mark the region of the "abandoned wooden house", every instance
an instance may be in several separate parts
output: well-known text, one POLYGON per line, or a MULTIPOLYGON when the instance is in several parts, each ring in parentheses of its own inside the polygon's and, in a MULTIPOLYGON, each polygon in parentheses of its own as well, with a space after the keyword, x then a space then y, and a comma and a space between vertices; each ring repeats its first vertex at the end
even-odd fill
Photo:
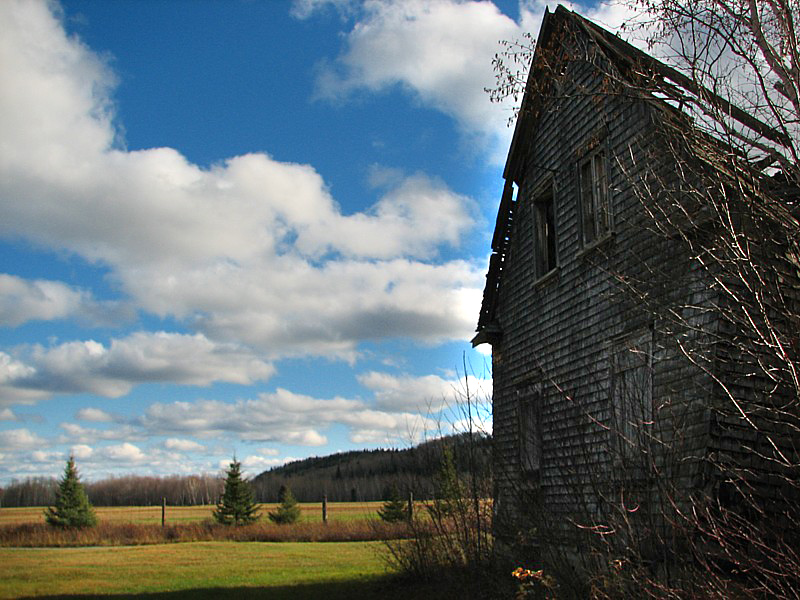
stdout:
MULTIPOLYGON (((784 500, 792 493, 757 466, 780 461, 781 483, 796 483, 798 449, 796 391, 771 378, 752 336, 738 328, 735 286, 723 268, 702 259, 718 230, 708 188, 730 189, 722 177, 739 178, 710 159, 704 164, 686 146, 719 143, 692 132, 691 120, 682 115, 679 95, 692 92, 684 76, 561 5, 545 14, 504 173, 504 182, 475 344, 492 345, 496 538, 536 562, 579 547, 590 537, 623 540, 627 550, 658 554, 671 544, 666 509, 676 511, 701 498, 723 508, 734 501, 745 479, 772 501, 784 500), (790 424, 763 417, 780 400, 790 424), (730 341, 748 339, 747 348, 730 341)), ((789 264, 777 277, 790 278, 797 290, 797 269, 789 264)), ((732 114, 750 128, 763 125, 731 108, 732 114)), ((763 185, 777 178, 751 173, 746 177, 763 185)), ((788 209, 783 217, 795 229, 798 224, 788 209)))

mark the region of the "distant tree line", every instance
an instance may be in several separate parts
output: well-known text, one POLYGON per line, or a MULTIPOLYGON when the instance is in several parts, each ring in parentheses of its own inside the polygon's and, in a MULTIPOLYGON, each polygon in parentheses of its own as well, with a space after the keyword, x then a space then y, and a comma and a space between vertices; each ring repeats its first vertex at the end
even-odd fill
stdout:
MULTIPOLYGON (((433 499, 437 485, 436 480, 445 444, 452 448, 456 467, 460 472, 468 472, 468 433, 425 442, 415 447, 400 450, 390 449, 354 451, 296 461, 261 473, 250 481, 257 502, 279 502, 280 489, 288 486, 299 502, 319 502, 325 494, 330 502, 387 500, 395 487, 404 499, 410 491, 418 499, 433 499)), ((171 506, 204 505, 217 504, 223 492, 224 476, 204 474, 184 476, 177 475, 160 477, 130 475, 83 483, 90 502, 95 506, 147 506, 160 504, 163 498, 171 506)), ((0 488, 0 507, 45 506, 54 504, 59 481, 55 478, 34 477, 12 482, 5 488, 0 488)), ((478 473, 489 473, 491 438, 484 436, 476 436, 477 453, 471 455, 478 473)))
MULTIPOLYGON (((251 482, 259 502, 278 502, 278 493, 282 486, 288 486, 300 502, 317 502, 325 495, 330 502, 353 502, 387 500, 396 492, 405 498, 410 491, 418 499, 433 499, 437 486, 437 475, 441 464, 443 448, 448 445, 452 448, 457 469, 461 472, 468 472, 468 433, 425 442, 415 447, 400 450, 384 449, 365 451, 354 451, 296 461, 267 471, 254 478, 251 482)), ((476 470, 481 473, 489 473, 492 441, 489 437, 476 435, 476 443, 473 447, 478 450, 473 456, 476 470)))
MULTIPOLYGON (((95 506, 144 506, 161 504, 163 498, 169 505, 176 506, 215 504, 222 493, 224 479, 217 475, 198 475, 180 476, 176 475, 163 477, 130 475, 110 478, 84 484, 85 489, 91 503, 95 506)), ((4 507, 45 506, 54 504, 59 483, 56 478, 35 477, 19 481, 14 480, 6 487, 0 490, 0 504, 4 507)))

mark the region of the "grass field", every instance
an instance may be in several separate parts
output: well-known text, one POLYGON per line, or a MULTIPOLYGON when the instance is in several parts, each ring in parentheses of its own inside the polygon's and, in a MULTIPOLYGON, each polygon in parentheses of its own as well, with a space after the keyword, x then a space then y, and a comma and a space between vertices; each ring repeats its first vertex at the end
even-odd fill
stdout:
POLYGON ((200 542, 195 543, 127 547, 53 548, 0 548, 0 598, 38 597, 146 595, 150 598, 217 598, 221 597, 287 599, 323 598, 327 600, 350 598, 428 598, 432 590, 398 586, 396 578, 387 573, 379 553, 380 542, 318 543, 252 543, 200 542))
MULTIPOLYGON (((100 522, 147 524, 161 524, 161 506, 149 506, 145 507, 95 507, 100 522)), ((382 506, 382 502, 360 502, 356 503, 328 503, 328 520, 363 520, 376 517, 378 508, 382 506)), ((210 518, 214 505, 203 506, 166 506, 166 524, 199 522, 210 518)), ((12 508, 0 508, 0 525, 15 525, 33 523, 44 523, 44 507, 12 508)), ((301 522, 322 521, 322 503, 301 503, 301 522)), ((267 520, 267 512, 275 509, 276 504, 261 504, 262 520, 267 520)))
MULTIPOLYGON (((265 518, 259 523, 244 527, 227 527, 210 524, 211 507, 167 507, 167 527, 161 527, 161 507, 96 508, 100 523, 96 527, 66 531, 44 525, 43 508, 0 508, 0 598, 103 598, 146 597, 150 599, 215 598, 325 599, 378 598, 385 600, 411 600, 447 597, 453 590, 443 582, 431 584, 400 582, 396 575, 387 572, 383 557, 383 542, 370 540, 401 537, 406 533, 404 524, 382 524, 374 517, 382 503, 330 503, 328 524, 321 523, 321 504, 302 504, 302 522, 288 526, 273 525, 265 518)), ((263 505, 264 514, 275 505, 263 505)))
POLYGON ((0 508, 0 547, 132 546, 182 542, 214 542, 225 541, 248 542, 335 542, 370 541, 405 537, 409 534, 403 523, 384 523, 377 518, 376 510, 382 503, 343 503, 328 505, 328 522, 322 522, 321 504, 302 504, 302 516, 298 522, 289 526, 273 524, 265 515, 275 505, 262 505, 262 518, 254 524, 237 527, 228 527, 216 524, 211 517, 212 506, 188 507, 167 507, 166 527, 161 527, 161 507, 132 507, 96 508, 99 524, 88 528, 56 528, 46 525, 42 508, 0 508))

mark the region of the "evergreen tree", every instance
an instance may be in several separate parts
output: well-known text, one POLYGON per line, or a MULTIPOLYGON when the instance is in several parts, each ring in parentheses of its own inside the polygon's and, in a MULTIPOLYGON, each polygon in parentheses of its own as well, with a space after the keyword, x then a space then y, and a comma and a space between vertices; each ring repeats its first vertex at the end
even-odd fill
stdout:
POLYGON ((452 515, 458 511, 462 504, 465 492, 457 471, 453 451, 450 446, 444 446, 442 453, 441 462, 437 476, 437 485, 436 494, 433 505, 429 507, 430 511, 439 518, 452 515))
POLYGON ((279 499, 280 503, 274 512, 269 512, 268 516, 271 521, 277 524, 291 524, 298 520, 300 513, 300 508, 290 489, 284 485, 279 492, 279 499))
POLYGON ((390 522, 398 522, 408 520, 408 509, 407 504, 400 496, 398 489, 396 485, 392 485, 381 509, 377 511, 379 516, 383 521, 390 522))
POLYGON ((226 472, 226 477, 223 494, 213 512, 213 517, 218 523, 226 525, 243 525, 255 522, 259 517, 252 489, 248 481, 241 477, 241 463, 234 457, 230 467, 226 472))
POLYGON ((71 454, 66 465, 63 477, 56 492, 55 506, 47 508, 45 515, 47 523, 53 526, 64 527, 81 527, 92 526, 96 524, 96 516, 86 494, 84 487, 80 482, 77 470, 75 466, 74 458, 71 454))

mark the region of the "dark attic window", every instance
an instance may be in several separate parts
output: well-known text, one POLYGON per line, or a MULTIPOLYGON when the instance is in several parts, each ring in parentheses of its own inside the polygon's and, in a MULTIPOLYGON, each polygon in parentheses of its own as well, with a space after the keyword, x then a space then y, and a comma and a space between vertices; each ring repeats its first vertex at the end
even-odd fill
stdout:
POLYGON ((602 149, 586 156, 579 165, 580 187, 580 205, 582 239, 584 246, 590 245, 610 233, 611 222, 609 210, 607 177, 606 170, 606 154, 602 149))
POLYGON ((539 194, 534 197, 534 244, 535 274, 538 279, 556 268, 556 238, 554 200, 552 186, 550 183, 539 194))

